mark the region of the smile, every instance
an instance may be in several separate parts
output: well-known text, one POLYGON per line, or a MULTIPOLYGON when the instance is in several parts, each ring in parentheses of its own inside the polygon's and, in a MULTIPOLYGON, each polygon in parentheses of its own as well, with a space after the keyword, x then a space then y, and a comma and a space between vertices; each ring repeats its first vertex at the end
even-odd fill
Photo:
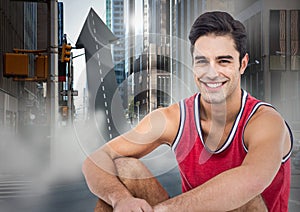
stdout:
POLYGON ((207 87, 212 88, 216 88, 222 86, 223 83, 219 83, 221 82, 217 83, 205 83, 207 87))
POLYGON ((221 88, 222 88, 222 87, 226 82, 227 81, 223 82, 208 82, 202 81, 199 79, 200 82, 204 84, 207 89, 214 90, 221 88))

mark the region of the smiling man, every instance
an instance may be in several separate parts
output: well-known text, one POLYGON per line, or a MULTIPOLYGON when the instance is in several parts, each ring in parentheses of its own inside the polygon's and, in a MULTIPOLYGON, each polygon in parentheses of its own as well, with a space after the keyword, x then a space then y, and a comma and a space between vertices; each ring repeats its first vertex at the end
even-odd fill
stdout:
POLYGON ((232 210, 241 211, 288 211, 288 204, 290 181, 290 157, 292 146, 292 136, 288 127, 278 112, 269 104, 259 101, 242 89, 240 85, 241 77, 247 66, 249 57, 246 51, 246 34, 244 26, 225 12, 208 12, 198 17, 192 27, 189 38, 191 42, 191 51, 193 59, 194 80, 200 92, 190 97, 168 107, 156 110, 149 114, 132 130, 112 140, 89 156, 84 162, 83 171, 90 189, 100 199, 95 211, 228 211, 232 210), (182 189, 183 193, 170 199, 167 193, 159 183, 143 165, 137 159, 149 153, 162 144, 168 144, 172 149, 176 157, 182 181, 182 189))

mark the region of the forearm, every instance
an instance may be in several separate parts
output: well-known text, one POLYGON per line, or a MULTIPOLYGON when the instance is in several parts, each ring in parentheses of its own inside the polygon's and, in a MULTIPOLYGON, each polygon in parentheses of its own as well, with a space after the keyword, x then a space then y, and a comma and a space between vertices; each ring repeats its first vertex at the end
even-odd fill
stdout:
POLYGON ((114 206, 119 200, 127 198, 132 196, 126 188, 120 181, 117 175, 114 163, 112 159, 107 155, 103 153, 100 160, 99 155, 97 160, 95 160, 91 157, 86 159, 84 163, 82 168, 86 181, 91 192, 106 202, 110 205, 114 206))
POLYGON ((240 207, 245 204, 250 200, 261 193, 263 189, 263 184, 259 183, 259 179, 252 173, 249 170, 242 167, 232 169, 219 175, 202 185, 192 190, 175 197, 155 206, 155 211, 192 211, 229 211, 240 207))

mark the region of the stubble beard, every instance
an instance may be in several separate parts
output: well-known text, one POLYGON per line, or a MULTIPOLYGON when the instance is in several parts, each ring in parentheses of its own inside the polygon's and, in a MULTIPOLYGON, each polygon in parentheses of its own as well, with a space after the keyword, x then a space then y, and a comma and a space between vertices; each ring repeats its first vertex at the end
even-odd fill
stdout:
POLYGON ((202 91, 202 93, 200 89, 200 91, 201 95, 204 101, 209 104, 216 104, 216 105, 220 104, 224 104, 225 101, 226 103, 226 95, 223 88, 221 91, 217 92, 209 92, 204 88, 202 91))

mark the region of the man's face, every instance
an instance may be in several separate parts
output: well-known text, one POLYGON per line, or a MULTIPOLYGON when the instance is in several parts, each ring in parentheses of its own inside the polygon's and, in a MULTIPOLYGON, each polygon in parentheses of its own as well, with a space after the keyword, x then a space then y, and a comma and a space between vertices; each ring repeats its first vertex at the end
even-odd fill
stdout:
POLYGON ((199 37, 196 41, 193 56, 193 66, 195 81, 200 91, 202 97, 205 102, 216 104, 221 103, 240 93, 240 78, 247 66, 248 60, 248 55, 245 56, 240 65, 239 58, 239 53, 235 47, 234 40, 229 35, 219 36, 212 34, 199 37))

